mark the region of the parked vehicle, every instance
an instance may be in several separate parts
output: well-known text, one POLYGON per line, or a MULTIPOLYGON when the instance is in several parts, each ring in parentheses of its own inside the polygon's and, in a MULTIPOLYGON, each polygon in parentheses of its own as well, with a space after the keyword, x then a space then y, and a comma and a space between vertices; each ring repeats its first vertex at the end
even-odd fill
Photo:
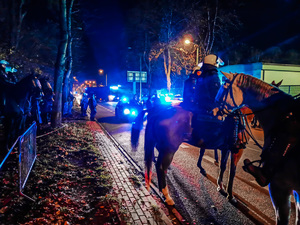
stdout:
POLYGON ((117 104, 115 108, 115 115, 118 119, 127 120, 131 121, 131 120, 135 119, 138 114, 143 110, 143 104, 142 104, 137 101, 133 100, 129 100, 129 98, 124 96, 123 96, 119 102, 117 104))

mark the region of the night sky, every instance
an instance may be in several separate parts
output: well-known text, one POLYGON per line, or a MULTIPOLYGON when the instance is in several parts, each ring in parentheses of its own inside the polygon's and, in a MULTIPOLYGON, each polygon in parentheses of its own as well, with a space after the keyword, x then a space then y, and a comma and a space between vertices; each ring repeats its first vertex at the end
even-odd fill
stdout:
MULTIPOLYGON (((286 49, 296 49, 300 52, 300 1, 292 0, 243 0, 244 5, 237 12, 243 25, 241 30, 236 33, 237 41, 224 52, 224 54, 230 54, 230 50, 238 47, 237 43, 244 43, 259 49, 266 51, 271 48, 277 46, 286 49)), ((98 67, 104 69, 109 75, 110 79, 117 79, 120 72, 119 67, 123 50, 130 46, 128 45, 126 33, 123 32, 125 24, 124 23, 127 10, 134 5, 135 1, 115 0, 106 1, 82 0, 83 12, 83 16, 86 22, 86 34, 89 42, 89 46, 91 54, 86 58, 86 63, 90 65, 91 71, 97 71, 98 67)))
POLYGON ((254 46, 262 49, 266 49, 270 47, 278 45, 279 46, 286 45, 290 47, 296 46, 299 51, 300 33, 300 2, 293 0, 265 0, 261 1, 253 0, 252 1, 248 0, 242 9, 238 12, 243 23, 244 23, 243 31, 244 38, 240 41, 244 41, 254 46))

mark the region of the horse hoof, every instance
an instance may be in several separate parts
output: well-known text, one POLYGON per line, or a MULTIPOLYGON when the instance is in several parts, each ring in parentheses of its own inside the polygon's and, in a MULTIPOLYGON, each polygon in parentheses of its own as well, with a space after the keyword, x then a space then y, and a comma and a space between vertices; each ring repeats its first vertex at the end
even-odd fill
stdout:
POLYGON ((202 168, 200 168, 200 173, 204 176, 206 177, 207 175, 206 171, 202 168))
POLYGON ((233 196, 228 196, 227 198, 230 203, 234 205, 238 204, 237 203, 236 197, 235 199, 233 196))
POLYGON ((218 185, 217 190, 220 194, 226 197, 228 196, 228 194, 224 189, 223 187, 218 185))
POLYGON ((167 199, 169 200, 166 199, 165 201, 168 206, 174 206, 175 205, 175 201, 174 203, 173 199, 167 199))

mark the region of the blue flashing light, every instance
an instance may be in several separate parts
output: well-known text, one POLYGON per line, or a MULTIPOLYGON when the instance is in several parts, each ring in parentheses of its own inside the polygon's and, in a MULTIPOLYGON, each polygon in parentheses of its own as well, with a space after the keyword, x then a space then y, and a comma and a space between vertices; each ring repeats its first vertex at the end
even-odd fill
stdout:
POLYGON ((127 103, 129 101, 127 97, 122 97, 121 100, 123 103, 127 103))
POLYGON ((130 114, 130 110, 127 108, 125 109, 124 109, 123 113, 124 111, 124 115, 126 115, 130 114))
POLYGON ((132 116, 136 116, 137 115, 137 111, 136 110, 132 110, 131 114, 132 116))
POLYGON ((114 90, 118 90, 120 88, 117 86, 111 86, 110 89, 114 90))

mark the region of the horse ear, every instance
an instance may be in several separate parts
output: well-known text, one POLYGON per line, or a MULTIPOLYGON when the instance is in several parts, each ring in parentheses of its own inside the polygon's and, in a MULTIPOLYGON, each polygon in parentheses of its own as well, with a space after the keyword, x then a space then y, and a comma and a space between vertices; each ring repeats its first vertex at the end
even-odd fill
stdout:
POLYGON ((278 87, 282 84, 283 80, 283 79, 277 84, 277 88, 278 87))
POLYGON ((221 72, 225 77, 231 81, 232 81, 233 77, 233 74, 232 73, 228 73, 221 71, 221 72))

